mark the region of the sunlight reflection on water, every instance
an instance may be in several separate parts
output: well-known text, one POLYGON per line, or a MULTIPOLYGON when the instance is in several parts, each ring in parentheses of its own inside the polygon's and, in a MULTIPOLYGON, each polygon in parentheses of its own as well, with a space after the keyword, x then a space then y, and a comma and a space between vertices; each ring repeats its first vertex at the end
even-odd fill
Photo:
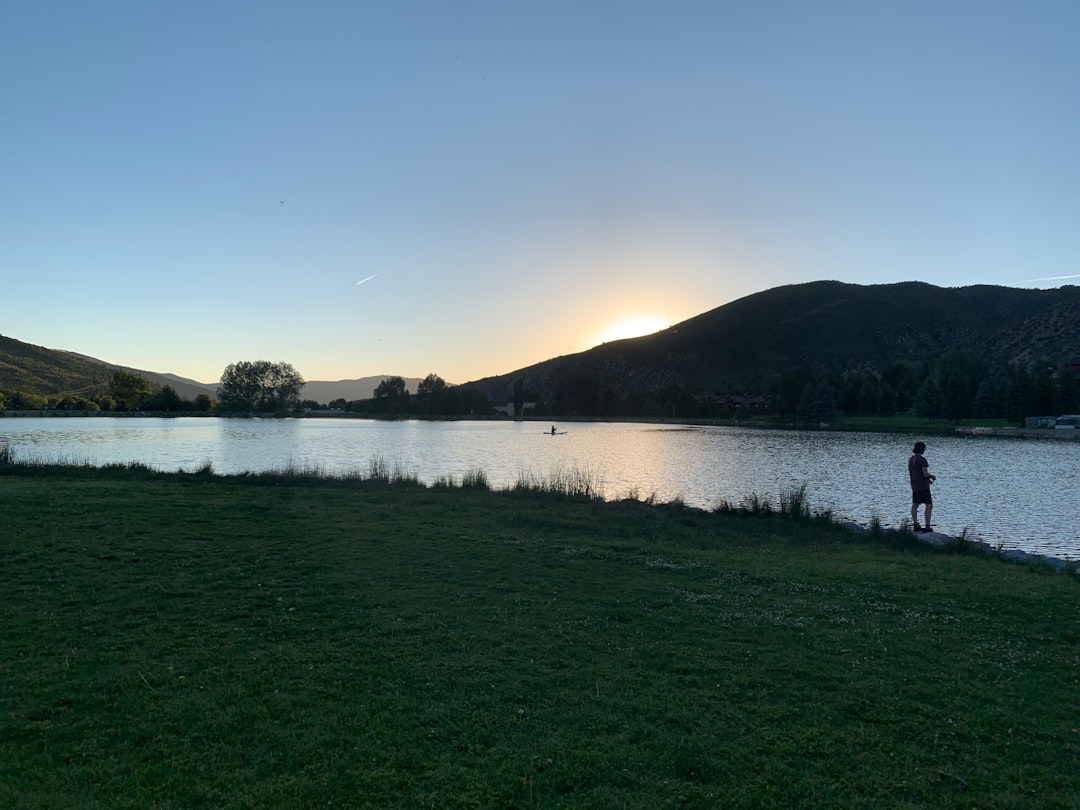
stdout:
MULTIPOLYGON (((429 484, 438 478, 482 470, 494 488, 507 487, 528 476, 550 479, 567 472, 581 472, 609 498, 655 496, 660 502, 680 498, 688 505, 707 509, 755 495, 772 500, 805 484, 812 507, 865 524, 876 515, 884 526, 895 526, 910 515, 906 463, 914 437, 892 434, 777 431, 628 423, 575 423, 560 425, 568 433, 552 437, 540 422, 389 422, 342 419, 253 420, 183 417, 174 419, 138 418, 6 418, 0 422, 0 433, 20 458, 100 464, 138 461, 161 470, 193 470, 209 462, 218 474, 300 467, 332 474, 367 472, 374 459, 429 484)), ((1080 488, 1076 475, 1080 454, 1079 442, 1027 441, 952 436, 928 438, 926 455, 936 476, 934 522, 937 529, 955 536, 965 530, 991 544, 1080 559, 1080 488)))

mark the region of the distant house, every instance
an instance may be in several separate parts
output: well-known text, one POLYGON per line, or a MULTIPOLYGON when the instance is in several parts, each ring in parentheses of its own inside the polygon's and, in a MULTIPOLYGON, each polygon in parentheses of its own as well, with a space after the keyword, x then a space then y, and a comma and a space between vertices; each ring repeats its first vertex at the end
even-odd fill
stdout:
POLYGON ((1024 426, 1028 429, 1054 429, 1056 425, 1056 417, 1050 416, 1038 416, 1034 417, 1026 417, 1024 426))
POLYGON ((1057 417, 1048 416, 1030 417, 1025 418, 1025 428, 1032 429, 1061 429, 1065 430, 1072 429, 1080 429, 1080 415, 1062 415, 1057 417))

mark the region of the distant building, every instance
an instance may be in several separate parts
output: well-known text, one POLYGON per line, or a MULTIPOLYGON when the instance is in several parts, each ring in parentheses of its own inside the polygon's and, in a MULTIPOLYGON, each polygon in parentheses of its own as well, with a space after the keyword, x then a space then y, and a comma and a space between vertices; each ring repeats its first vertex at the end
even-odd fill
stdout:
POLYGON ((1029 417, 1025 418, 1025 428, 1032 429, 1080 429, 1080 415, 1071 414, 1055 417, 1049 416, 1029 417))
POLYGON ((1035 417, 1025 417, 1025 429, 1054 429, 1058 418, 1050 416, 1037 416, 1035 417))

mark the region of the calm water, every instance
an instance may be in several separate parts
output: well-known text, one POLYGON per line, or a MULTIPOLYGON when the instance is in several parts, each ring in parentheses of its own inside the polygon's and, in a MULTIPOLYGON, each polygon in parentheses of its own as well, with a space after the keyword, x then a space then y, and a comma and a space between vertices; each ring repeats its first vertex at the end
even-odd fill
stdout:
MULTIPOLYGON (((480 469, 494 487, 506 487, 526 476, 553 479, 561 472, 583 471, 610 498, 656 495, 661 501, 681 497, 689 505, 708 508, 754 494, 772 499, 805 483, 812 506, 864 524, 876 515, 888 527, 909 516, 910 498, 906 468, 913 437, 884 434, 768 431, 745 429, 614 423, 566 424, 566 435, 546 436, 542 422, 387 422, 347 419, 247 420, 192 418, 3 418, 0 433, 20 459, 100 464, 137 461, 162 470, 193 470, 209 462, 218 474, 309 467, 326 473, 367 472, 373 460, 384 462, 389 469, 414 475, 424 483, 480 469)), ((989 543, 1075 559, 1080 558, 1080 442, 1025 441, 972 437, 929 437, 926 455, 936 476, 934 522, 937 529, 956 536, 965 529, 989 543)))

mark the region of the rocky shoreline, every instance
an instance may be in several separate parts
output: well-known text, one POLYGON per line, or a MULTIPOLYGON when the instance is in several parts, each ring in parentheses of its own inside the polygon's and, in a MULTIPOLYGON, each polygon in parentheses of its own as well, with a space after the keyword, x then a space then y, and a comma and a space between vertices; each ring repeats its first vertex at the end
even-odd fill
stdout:
MULTIPOLYGON (((1072 573, 1080 576, 1080 567, 1075 560, 1071 560, 1031 553, 1018 549, 1003 549, 978 540, 972 540, 965 537, 954 537, 935 531, 914 533, 910 532, 919 542, 939 548, 953 546, 977 551, 989 556, 995 556, 1010 563, 1044 567, 1056 573, 1072 573)), ((843 526, 860 534, 869 534, 871 530, 864 526, 851 522, 844 522, 843 526)))

